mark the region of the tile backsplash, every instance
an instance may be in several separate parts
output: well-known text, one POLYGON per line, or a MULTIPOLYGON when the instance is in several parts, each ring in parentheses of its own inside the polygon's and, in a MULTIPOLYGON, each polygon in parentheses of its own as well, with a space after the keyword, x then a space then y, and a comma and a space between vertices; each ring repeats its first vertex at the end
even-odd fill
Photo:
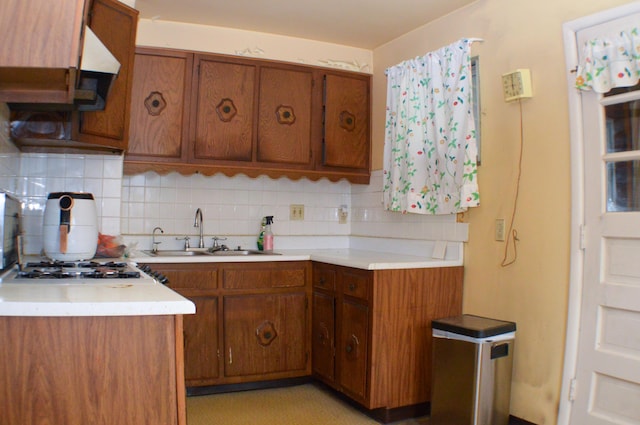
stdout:
POLYGON ((370 185, 353 185, 345 181, 334 183, 325 179, 315 181, 280 178, 214 175, 209 177, 198 174, 186 176, 176 173, 161 175, 152 172, 131 176, 123 176, 123 156, 105 155, 52 154, 19 153, 8 139, 7 106, 0 103, 0 187, 22 200, 25 231, 25 248, 27 253, 36 254, 42 250, 42 219, 48 193, 58 191, 81 191, 93 193, 96 199, 100 232, 107 234, 122 234, 128 239, 147 238, 156 226, 163 227, 166 237, 198 234, 193 226, 196 208, 202 208, 207 245, 211 236, 253 237, 259 232, 261 216, 274 215, 273 231, 278 236, 359 236, 427 240, 467 241, 468 224, 456 223, 456 216, 432 216, 392 213, 382 209, 382 171, 373 171, 370 185), (304 221, 289 220, 290 204, 304 204, 304 221), (348 216, 345 224, 339 224, 339 207, 346 204, 348 216))

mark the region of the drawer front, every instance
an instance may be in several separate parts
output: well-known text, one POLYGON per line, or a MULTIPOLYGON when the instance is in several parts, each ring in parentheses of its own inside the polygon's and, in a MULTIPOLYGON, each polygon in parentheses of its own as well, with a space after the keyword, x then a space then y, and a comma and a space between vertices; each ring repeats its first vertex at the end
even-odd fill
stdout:
POLYGON ((353 271, 344 271, 342 278, 342 294, 348 296, 366 300, 370 300, 370 290, 372 278, 372 274, 369 272, 365 272, 361 273, 353 271))
POLYGON ((201 266, 190 264, 179 264, 181 265, 153 263, 148 265, 153 270, 161 273, 168 279, 167 286, 174 289, 216 289, 218 285, 217 281, 218 275, 218 271, 217 267, 207 267, 203 270, 201 266))
POLYGON ((299 263, 295 263, 275 262, 262 265, 237 264, 224 266, 222 273, 223 282, 222 284, 224 289, 256 289, 277 288, 304 287, 306 283, 307 270, 306 266, 299 263))
POLYGON ((335 269, 331 268, 319 267, 314 267, 313 276, 313 287, 333 291, 335 291, 336 287, 336 273, 335 269))

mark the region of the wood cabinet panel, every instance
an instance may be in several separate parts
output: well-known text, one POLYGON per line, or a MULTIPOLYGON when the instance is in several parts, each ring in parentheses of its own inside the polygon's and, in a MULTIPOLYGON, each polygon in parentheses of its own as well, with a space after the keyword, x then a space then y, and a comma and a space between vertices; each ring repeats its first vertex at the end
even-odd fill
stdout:
POLYGON ((196 315, 189 315, 184 318, 185 371, 185 378, 187 386, 212 384, 220 376, 219 371, 218 303, 218 297, 212 296, 193 296, 189 299, 196 304, 196 315))
POLYGON ((0 102, 39 102, 72 103, 74 97, 76 73, 79 67, 82 50, 81 38, 83 21, 88 10, 85 6, 86 0, 59 0, 53 8, 49 0, 33 0, 28 2, 24 1, 0 1, 0 26, 3 30, 3 40, 0 46, 0 102))
POLYGON ((5 29, 0 54, 2 66, 11 67, 56 68, 78 67, 81 51, 81 25, 85 8, 86 0, 61 0, 56 3, 56 7, 52 8, 49 0, 32 0, 28 1, 5 1, 0 4, 0 28, 5 29), (50 25, 53 23, 65 23, 65 25, 50 25))
POLYGON ((430 402, 431 356, 431 319, 462 314, 463 267, 384 270, 363 270, 314 262, 313 269, 314 294, 312 347, 314 375, 337 390, 342 392, 367 408, 386 410, 430 402), (325 338, 331 334, 322 328, 329 325, 330 303, 334 303, 335 358, 326 348, 325 338), (336 290, 332 291, 318 284, 323 277, 328 282, 335 272, 336 290), (334 380, 327 379, 332 362, 334 369, 334 380))
POLYGON ((363 300, 369 300, 369 296, 371 289, 372 277, 373 275, 371 271, 352 269, 347 269, 342 272, 342 281, 341 290, 343 294, 352 297, 359 298, 363 300))
POLYGON ((323 266, 316 263, 313 270, 313 287, 319 289, 323 289, 331 291, 336 291, 336 270, 331 266, 323 266))
POLYGON ((176 332, 182 326, 178 316, 144 316, 104 317, 0 317, 0 340, 12 342, 0 345, 0 396, 4 402, 0 424, 24 424, 107 425, 120 424, 143 425, 149 424, 168 425, 186 425, 185 411, 179 412, 180 396, 185 394, 176 387, 183 378, 176 354, 178 346, 182 344, 176 332))
POLYGON ((311 129, 313 74, 311 70, 273 68, 265 66, 260 70, 260 86, 258 122, 257 160, 261 162, 271 162, 293 164, 310 164, 311 156, 311 129))
POLYGON ((169 279, 169 286, 173 289, 184 289, 207 290, 217 289, 217 280, 218 272, 217 268, 201 270, 189 270, 186 274, 184 269, 168 268, 158 267, 154 265, 153 269, 160 271, 169 279))
POLYGON ((131 92, 133 81, 132 77, 135 51, 135 44, 138 16, 138 11, 115 0, 93 0, 89 25, 92 30, 120 63, 120 69, 117 78, 112 84, 104 110, 89 112, 80 112, 78 120, 78 133, 73 140, 125 150, 128 146, 130 115, 131 92))
POLYGON ((272 263, 256 263, 249 267, 243 264, 227 265, 223 270, 222 286, 226 289, 258 289, 275 288, 304 287, 307 281, 308 267, 305 263, 295 262, 274 262, 272 263))
POLYGON ((224 296, 224 332, 225 376, 240 376, 263 375, 281 372, 306 371, 308 351, 306 333, 307 326, 306 317, 306 292, 297 293, 232 296, 224 296))
POLYGON ((185 365, 186 384, 190 387, 198 387, 197 394, 207 393, 207 387, 225 384, 237 384, 305 376, 311 374, 311 311, 308 305, 311 286, 311 262, 291 262, 221 263, 157 263, 148 265, 155 271, 160 272, 168 278, 168 286, 194 302, 196 306, 196 314, 184 317, 185 365))
POLYGON ((368 170, 370 166, 370 106, 369 81, 365 78, 353 76, 326 74, 325 79, 325 101, 324 146, 323 165, 334 167, 343 167, 368 170))
POLYGON ((254 132, 254 118, 256 67, 248 64, 232 63, 212 59, 208 56, 196 55, 196 67, 198 91, 194 94, 195 106, 195 130, 194 158, 201 159, 245 161, 252 162, 254 132))
POLYGON ((318 292, 314 292, 313 296, 312 335, 313 340, 312 345, 312 357, 313 373, 323 381, 329 384, 333 384, 335 379, 335 300, 334 296, 318 292))
POLYGON ((431 319, 454 316, 462 313, 462 297, 463 267, 395 270, 384 270, 376 271, 376 287, 373 298, 374 306, 372 336, 372 363, 371 382, 372 394, 370 403, 374 406, 401 406, 429 401, 431 397, 431 358, 432 354, 431 319), (374 390, 383 388, 385 391, 374 390), (395 334, 395 338, 388 337, 395 334))
POLYGON ((337 344, 337 355, 339 359, 339 380, 342 391, 359 402, 366 404, 368 397, 367 391, 369 358, 369 310, 368 306, 346 300, 343 300, 340 306, 341 310, 341 315, 339 327, 340 331, 340 339, 337 344))
MULTIPOLYGON (((137 174, 154 170, 162 175, 174 171, 184 174, 200 173, 206 175, 221 173, 231 176, 241 173, 251 177, 266 175, 273 178, 285 176, 294 179, 305 177, 315 181, 324 177, 334 182, 344 178, 354 183, 368 183, 370 175, 370 75, 350 73, 266 60, 154 48, 143 48, 149 56, 154 50, 159 55, 191 58, 187 70, 193 82, 185 91, 192 98, 183 109, 183 121, 177 120, 175 113, 163 113, 157 120, 166 120, 170 123, 151 125, 134 117, 143 113, 139 99, 132 102, 132 130, 130 146, 123 165, 125 174, 137 174), (173 137, 158 137, 176 127, 181 124, 183 128, 173 132, 173 137), (332 121, 324 125, 326 111, 332 113, 332 121), (329 84, 325 94, 323 80, 329 74, 329 84)), ((143 75, 150 81, 162 78, 151 74, 162 72, 161 68, 149 66, 143 75)), ((135 79, 133 92, 143 90, 142 100, 148 96, 149 88, 138 88, 135 79)), ((176 76, 170 76, 169 80, 178 85, 176 76)))
POLYGON ((177 161, 185 156, 183 149, 188 136, 189 99, 193 56, 185 53, 138 48, 135 58, 133 77, 133 88, 131 104, 131 123, 128 153, 128 158, 151 157, 156 161, 177 161))

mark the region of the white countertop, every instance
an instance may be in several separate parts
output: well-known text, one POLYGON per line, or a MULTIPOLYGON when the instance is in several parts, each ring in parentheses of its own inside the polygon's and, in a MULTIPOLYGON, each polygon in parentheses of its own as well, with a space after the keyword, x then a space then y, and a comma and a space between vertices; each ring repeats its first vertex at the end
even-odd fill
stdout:
MULTIPOLYGON (((14 283, 0 282, 0 316, 115 316, 195 314, 195 304, 160 283, 140 279, 134 283, 107 281, 92 283, 14 283)), ((368 270, 449 267, 463 266, 462 243, 449 243, 444 250, 445 255, 437 255, 437 249, 431 245, 414 245, 385 241, 382 248, 364 237, 351 247, 312 249, 275 249, 276 255, 222 256, 204 255, 192 256, 156 257, 150 256, 141 251, 134 251, 127 260, 142 263, 255 262, 290 261, 314 261, 368 270)))
POLYGON ((419 268, 450 267, 462 265, 462 260, 435 259, 426 257, 352 249, 321 249, 319 250, 276 250, 274 255, 267 254, 253 255, 223 256, 207 255, 185 256, 161 256, 155 257, 142 252, 137 252, 130 259, 139 263, 195 263, 228 262, 262 262, 285 261, 303 261, 308 260, 368 270, 396 269, 419 268))
POLYGON ((129 280, 124 283, 113 280, 85 283, 12 283, 0 282, 0 316, 127 316, 195 314, 195 304, 161 284, 147 279, 141 279, 134 284, 129 280))

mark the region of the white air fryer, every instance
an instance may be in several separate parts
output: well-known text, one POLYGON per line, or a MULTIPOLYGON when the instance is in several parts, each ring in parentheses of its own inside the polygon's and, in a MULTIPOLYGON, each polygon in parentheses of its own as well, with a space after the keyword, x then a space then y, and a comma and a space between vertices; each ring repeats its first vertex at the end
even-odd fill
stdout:
POLYGON ((49 193, 45 208, 44 219, 44 251, 46 256, 52 260, 69 261, 79 261, 93 258, 97 248, 98 236, 97 211, 94 196, 90 193, 62 192, 49 193))

